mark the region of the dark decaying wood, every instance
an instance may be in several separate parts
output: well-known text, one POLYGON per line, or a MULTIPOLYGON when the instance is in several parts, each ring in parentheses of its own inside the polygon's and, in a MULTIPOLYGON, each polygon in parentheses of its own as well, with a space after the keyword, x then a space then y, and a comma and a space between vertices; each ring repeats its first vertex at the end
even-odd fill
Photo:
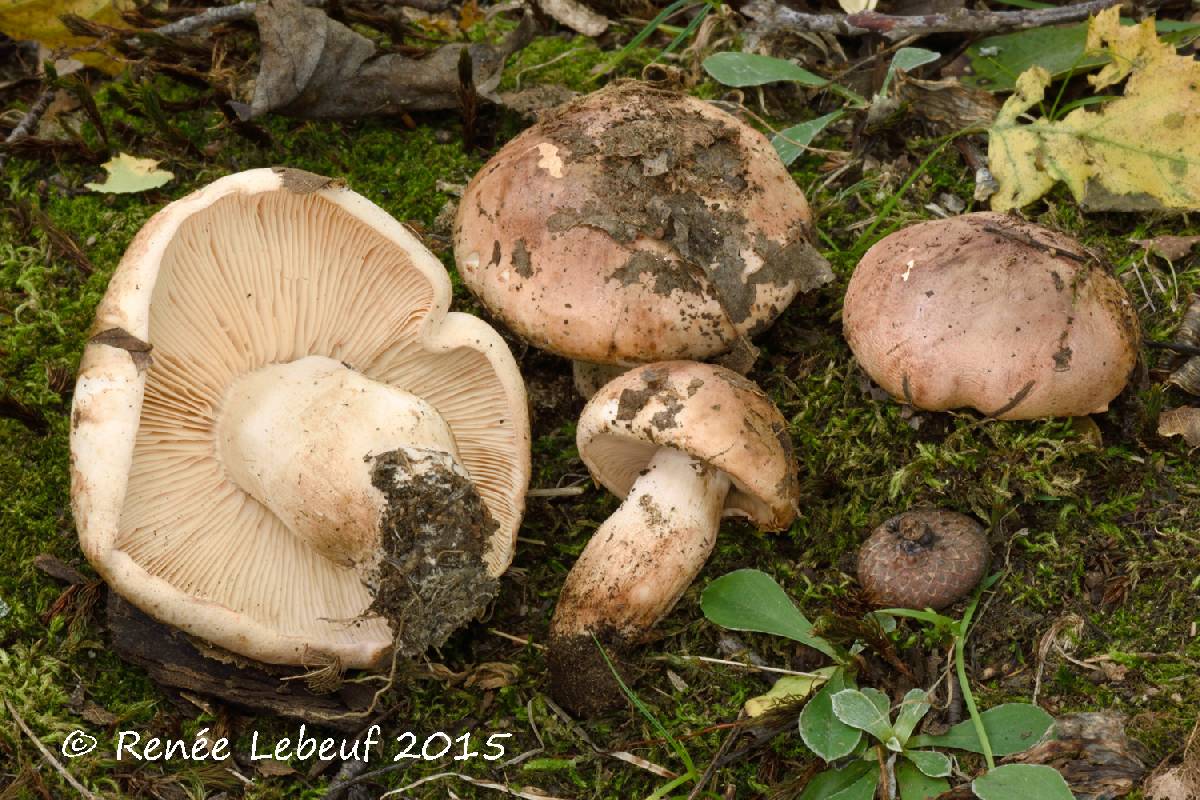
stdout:
MULTIPOLYGON (((281 679, 299 674, 300 669, 253 663, 232 654, 220 659, 208 656, 186 634, 152 619, 111 590, 108 594, 107 619, 114 650, 121 658, 146 670, 152 679, 163 685, 214 697, 229 704, 257 712, 276 715, 349 733, 357 732, 362 726, 373 692, 356 690, 362 686, 351 684, 334 693, 317 695, 307 689, 302 681, 281 679)), ((218 654, 214 649, 205 647, 206 651, 218 654)))

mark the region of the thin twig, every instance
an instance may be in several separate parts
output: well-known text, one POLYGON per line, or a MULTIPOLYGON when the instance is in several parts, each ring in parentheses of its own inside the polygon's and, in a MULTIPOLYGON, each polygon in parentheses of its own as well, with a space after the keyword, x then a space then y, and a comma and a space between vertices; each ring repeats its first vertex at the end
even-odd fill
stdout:
POLYGON ((526 493, 527 497, 546 498, 573 497, 583 495, 588 490, 583 486, 568 486, 564 487, 538 488, 529 489, 526 493))
POLYGON ((455 778, 477 787, 491 789, 503 792, 512 796, 529 800, 566 800, 562 798, 557 798, 546 794, 527 792, 515 789, 505 784, 482 780, 461 773, 451 772, 444 772, 424 777, 399 789, 392 790, 380 795, 380 798, 394 797, 400 795, 426 783, 447 778, 455 778))
POLYGON ((533 647, 534 649, 541 650, 545 650, 545 645, 539 644, 529 639, 516 636, 499 630, 494 628, 489 628, 489 633, 500 637, 521 645, 533 647))
POLYGON ((9 701, 5 699, 5 706, 10 715, 24 734, 28 737, 51 767, 62 776, 65 781, 81 796, 90 800, 98 800, 97 796, 80 783, 58 760, 31 730, 9 701))
POLYGON ((1193 356, 1200 356, 1200 346, 1193 345, 1179 342, 1168 342, 1148 340, 1145 343, 1147 347, 1157 349, 1167 349, 1182 355, 1193 356))
MULTIPOLYGON (((254 0, 243 0, 232 5, 210 8, 196 14, 150 29, 152 33, 169 37, 189 35, 225 23, 254 19, 258 3, 254 0)), ((405 6, 427 11, 440 11, 448 7, 446 0, 392 0, 394 5, 405 6)), ((303 0, 305 5, 316 7, 324 6, 326 0, 303 0)))
POLYGON ((811 678, 822 678, 827 677, 816 673, 798 671, 730 660, 703 656, 673 655, 660 657, 656 660, 666 660, 666 661, 678 659, 691 660, 714 664, 737 667, 743 669, 811 678))
MULTIPOLYGON (((39 95, 21 119, 4 140, 5 145, 13 144, 31 135, 55 98, 57 89, 51 88, 45 88, 39 95)), ((0 167, 4 166, 8 156, 8 152, 0 152, 0 167)))
POLYGON ((941 33, 991 34, 1080 21, 1109 7, 1120 4, 1121 0, 1093 0, 1075 5, 1040 9, 1026 9, 1011 11, 981 11, 965 9, 952 12, 917 15, 893 15, 870 11, 853 14, 818 14, 799 12, 771 0, 753 0, 741 10, 745 15, 766 25, 798 32, 820 32, 844 36, 863 36, 869 34, 879 34, 892 41, 941 33))
MULTIPOLYGON (((726 755, 733 744, 743 731, 740 727, 733 727, 726 736, 706 769, 696 781, 686 800, 698 800, 707 785, 712 779, 722 758, 726 755)), ((739 714, 738 721, 745 719, 746 713, 743 709, 739 714)))
POLYGON ((246 20, 254 17, 257 3, 250 0, 243 1, 229 6, 210 8, 198 14, 182 18, 173 22, 154 28, 152 32, 164 36, 183 36, 227 22, 246 20))

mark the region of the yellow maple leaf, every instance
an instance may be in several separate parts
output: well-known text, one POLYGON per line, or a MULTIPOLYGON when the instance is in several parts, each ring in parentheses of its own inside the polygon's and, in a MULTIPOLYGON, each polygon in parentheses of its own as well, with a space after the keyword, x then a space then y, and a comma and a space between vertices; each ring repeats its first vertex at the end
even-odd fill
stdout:
MULTIPOLYGON (((93 22, 114 27, 127 27, 121 17, 121 10, 132 8, 132 0, 0 0, 0 31, 14 40, 36 41, 49 49, 88 47, 95 44, 95 40, 71 35, 61 20, 61 15, 72 14, 93 22)), ((97 51, 72 56, 83 63, 113 73, 119 70, 119 64, 97 51)))
POLYGON ((1033 203, 1058 182, 1064 182, 1083 208, 1122 211, 1200 209, 1200 62, 1176 54, 1173 45, 1158 40, 1152 19, 1133 26, 1121 26, 1116 5, 1094 18, 1089 25, 1088 52, 1108 51, 1113 61, 1088 79, 1099 90, 1127 79, 1123 95, 1105 103, 1099 111, 1079 107, 1060 120, 1025 120, 1027 110, 1041 102, 1052 76, 1037 66, 1019 76, 1014 95, 1007 100, 989 131, 989 166, 1000 187, 991 202, 992 210, 1005 211, 1033 203))
POLYGON ((121 154, 102 165, 108 174, 104 183, 86 183, 86 188, 96 192, 118 194, 141 192, 161 187, 174 178, 173 173, 159 169, 159 161, 152 159, 135 157, 125 153, 121 154))

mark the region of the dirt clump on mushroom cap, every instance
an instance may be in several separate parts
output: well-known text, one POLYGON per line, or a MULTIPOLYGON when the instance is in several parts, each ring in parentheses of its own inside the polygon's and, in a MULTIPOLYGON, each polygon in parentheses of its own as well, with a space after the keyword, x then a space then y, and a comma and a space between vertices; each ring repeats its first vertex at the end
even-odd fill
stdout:
POLYGON ((843 311, 844 334, 862 368, 894 398, 919 408, 936 411, 970 406, 991 417, 1010 420, 1101 413, 1126 384, 1136 362, 1141 330, 1129 295, 1095 255, 1064 235, 1008 215, 977 213, 912 225, 881 240, 859 262, 847 288, 843 311))
POLYGON ((814 289, 833 278, 828 265, 810 244, 812 216, 803 195, 764 137, 738 120, 697 99, 634 82, 616 84, 562 106, 504 147, 467 187, 456 223, 454 252, 465 282, 488 308, 534 345, 581 361, 630 364, 718 355, 768 326, 798 292, 814 289))
POLYGON ((989 560, 989 548, 983 527, 968 515, 944 510, 915 510, 899 514, 882 523, 860 548, 857 571, 860 584, 871 602, 882 607, 941 610, 966 597, 982 578, 989 560))

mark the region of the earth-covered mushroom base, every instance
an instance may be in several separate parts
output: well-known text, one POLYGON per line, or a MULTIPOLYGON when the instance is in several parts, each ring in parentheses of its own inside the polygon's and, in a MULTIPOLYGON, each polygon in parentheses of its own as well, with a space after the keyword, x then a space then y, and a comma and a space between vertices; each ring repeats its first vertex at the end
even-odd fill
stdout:
POLYGON ((367 581, 375 594, 369 612, 386 618, 395 636, 395 650, 404 656, 414 656, 443 643, 457 628, 481 615, 498 590, 500 582, 489 574, 483 553, 498 527, 471 481, 453 459, 438 451, 415 452, 401 448, 374 458, 372 483, 387 499, 380 522, 382 556, 379 564, 367 581))

